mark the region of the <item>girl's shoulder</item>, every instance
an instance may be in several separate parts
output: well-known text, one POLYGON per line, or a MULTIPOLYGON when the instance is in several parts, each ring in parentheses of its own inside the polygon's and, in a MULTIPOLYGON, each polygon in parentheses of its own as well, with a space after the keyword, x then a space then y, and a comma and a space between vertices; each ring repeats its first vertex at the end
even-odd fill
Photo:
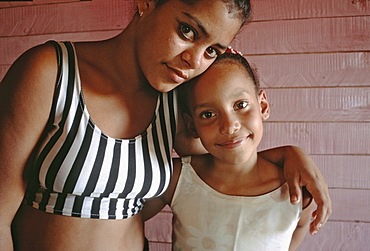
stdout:
POLYGON ((313 198, 310 192, 308 191, 306 187, 302 187, 302 209, 305 209, 309 207, 313 202, 313 198))

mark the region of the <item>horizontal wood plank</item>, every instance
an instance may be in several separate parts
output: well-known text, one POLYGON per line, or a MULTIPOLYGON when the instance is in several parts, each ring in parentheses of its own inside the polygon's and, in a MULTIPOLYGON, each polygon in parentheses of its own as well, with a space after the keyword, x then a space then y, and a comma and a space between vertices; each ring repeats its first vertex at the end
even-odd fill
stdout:
POLYGON ((155 216, 149 220, 145 222, 145 233, 146 239, 147 237, 149 241, 160 242, 164 242, 171 243, 171 239, 172 227, 171 223, 172 221, 172 214, 173 213, 169 212, 162 211, 155 216))
POLYGON ((366 189, 329 189, 329 193, 332 201, 333 214, 329 217, 331 221, 342 221, 361 222, 365 222, 370 223, 370 214, 369 210, 370 206, 370 190, 366 189))
POLYGON ((312 0, 308 1, 288 0, 281 1, 271 0, 252 0, 253 16, 253 21, 278 20, 295 19, 310 18, 348 16, 355 16, 370 15, 370 5, 369 1, 363 0, 345 0, 338 3, 338 0, 312 0))
POLYGON ((80 1, 82 0, 33 0, 31 1, 4 1, 0 2, 0 8, 8 8, 15 7, 28 6, 44 4, 48 4, 63 3, 68 3, 80 1))
POLYGON ((266 122, 264 125, 264 134, 259 149, 265 149, 285 145, 295 145, 300 147, 310 154, 341 155, 370 155, 370 123, 316 123, 272 123, 266 122))
POLYGON ((19 57, 23 52, 32 47, 45 42, 49 40, 66 41, 90 41, 107 39, 112 37, 118 34, 120 30, 114 31, 106 31, 74 33, 52 34, 36 36, 12 37, 4 37, 0 38, 0 55, 2 55, 1 61, 3 65, 9 65, 13 63, 17 57, 19 57))
POLYGON ((370 50, 370 16, 361 16, 359 17, 346 17, 314 19, 307 19, 286 21, 256 22, 251 23, 245 26, 232 42, 232 46, 238 49, 243 53, 252 55, 305 53, 351 52, 366 51, 370 50))
POLYGON ((370 190, 370 183, 369 179, 370 175, 370 155, 359 156, 353 155, 311 155, 312 158, 324 176, 328 184, 329 188, 365 189, 370 190))
POLYGON ((24 7, 0 9, 0 23, 2 23, 0 30, 0 37, 11 36, 24 36, 50 34, 93 31, 112 30, 119 29, 123 30, 132 18, 135 11, 134 2, 130 1, 77 1, 73 3, 65 3, 45 5, 36 5, 24 7))
POLYGON ((365 121, 370 122, 370 82, 369 87, 341 88, 322 88, 270 89, 266 89, 267 97, 271 110, 269 119, 266 121, 273 122, 301 121, 308 122, 322 121, 335 122, 351 122, 365 121))
POLYGON ((307 234, 303 242, 298 249, 298 251, 364 251, 369 251, 370 223, 352 222, 328 222, 323 228, 316 236, 312 236, 307 234))
POLYGON ((150 242, 149 245, 149 250, 152 251, 171 251, 171 249, 172 245, 169 243, 164 243, 158 242, 160 243, 154 242, 150 242))
POLYGON ((275 88, 284 87, 319 87, 364 86, 370 86, 370 52, 361 52, 341 53, 306 54, 263 55, 255 56, 247 55, 245 56, 258 70, 262 88, 269 87, 275 88))

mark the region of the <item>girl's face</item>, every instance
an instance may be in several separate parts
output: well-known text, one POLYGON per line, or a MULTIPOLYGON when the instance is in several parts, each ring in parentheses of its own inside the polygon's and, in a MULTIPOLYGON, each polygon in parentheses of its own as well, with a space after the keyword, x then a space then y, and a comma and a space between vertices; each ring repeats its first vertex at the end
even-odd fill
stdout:
POLYGON ((253 83, 251 79, 244 70, 239 65, 227 63, 220 63, 213 66, 198 79, 193 88, 191 94, 192 98, 189 103, 191 111, 192 118, 188 120, 188 124, 194 133, 194 137, 200 137, 203 145, 213 156, 227 164, 239 164, 246 163, 256 151, 262 137, 263 130, 262 121, 268 118, 269 114, 269 107, 267 101, 265 92, 261 91, 257 94, 253 83))
POLYGON ((137 55, 139 67, 145 77, 154 89, 163 92, 167 92, 186 81, 202 73, 208 68, 218 55, 224 53, 226 48, 240 29, 241 22, 235 13, 228 13, 228 6, 221 0, 204 0, 192 5, 187 5, 178 0, 171 0, 158 7, 154 6, 156 2, 152 0, 138 2, 138 12, 142 12, 142 16, 138 19, 137 44, 137 55))

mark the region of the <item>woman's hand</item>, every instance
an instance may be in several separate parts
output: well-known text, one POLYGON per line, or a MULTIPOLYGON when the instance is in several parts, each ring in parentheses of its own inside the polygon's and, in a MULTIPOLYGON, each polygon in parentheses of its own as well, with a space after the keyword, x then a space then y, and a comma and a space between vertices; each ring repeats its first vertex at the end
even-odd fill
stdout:
POLYGON ((284 167, 284 174, 290 189, 290 199, 292 204, 297 204, 302 198, 301 186, 305 186, 312 195, 317 205, 316 209, 312 214, 313 220, 310 225, 310 234, 315 235, 327 221, 332 212, 332 207, 327 184, 323 176, 316 165, 306 152, 299 148, 292 146, 285 146, 267 150, 259 153, 260 156, 276 164, 284 167))

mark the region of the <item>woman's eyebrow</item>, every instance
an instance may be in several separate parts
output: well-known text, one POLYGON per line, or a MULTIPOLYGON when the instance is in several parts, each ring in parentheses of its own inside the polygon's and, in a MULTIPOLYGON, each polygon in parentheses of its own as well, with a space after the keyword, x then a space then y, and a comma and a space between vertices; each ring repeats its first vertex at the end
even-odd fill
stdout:
MULTIPOLYGON (((209 34, 204 26, 201 21, 197 18, 193 16, 189 13, 185 12, 181 12, 190 19, 196 24, 203 34, 204 35, 207 37, 209 37, 209 34)), ((225 50, 227 49, 227 45, 222 45, 218 43, 217 45, 216 43, 216 46, 223 50, 225 50)))

